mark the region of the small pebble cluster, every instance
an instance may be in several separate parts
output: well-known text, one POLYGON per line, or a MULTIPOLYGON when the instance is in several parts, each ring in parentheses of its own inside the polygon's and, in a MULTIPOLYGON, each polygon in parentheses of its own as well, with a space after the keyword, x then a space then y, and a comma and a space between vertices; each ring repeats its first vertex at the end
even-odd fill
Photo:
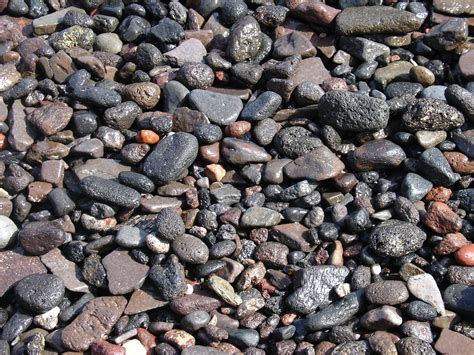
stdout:
POLYGON ((474 347, 474 37, 474 0, 161 0, 0 0, 0 354, 182 355, 292 355, 436 354, 473 355, 474 347))

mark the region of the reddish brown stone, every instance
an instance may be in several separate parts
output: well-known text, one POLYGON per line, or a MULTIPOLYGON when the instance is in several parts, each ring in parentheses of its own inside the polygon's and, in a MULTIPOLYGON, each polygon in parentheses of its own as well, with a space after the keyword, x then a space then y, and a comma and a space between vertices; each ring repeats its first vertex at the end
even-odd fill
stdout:
POLYGON ((43 265, 38 257, 24 256, 21 250, 12 250, 0 252, 0 298, 18 281, 30 275, 46 273, 47 271, 44 265, 43 265))
POLYGON ((127 302, 125 298, 121 296, 113 296, 111 297, 99 297, 92 300, 86 305, 79 315, 68 325, 64 329, 61 336, 61 340, 66 348, 76 351, 87 351, 93 342, 100 339, 109 334, 115 324, 122 314, 127 302))
POLYGON ((448 201, 452 194, 452 193, 451 189, 445 187, 439 186, 441 187, 435 187, 431 189, 425 197, 426 201, 435 201, 444 202, 448 201))
POLYGON ((455 172, 463 174, 473 174, 474 172, 474 161, 470 161, 470 159, 465 155, 459 152, 445 152, 444 155, 455 172))
POLYGON ((91 345, 91 355, 125 355, 126 353, 125 348, 119 345, 112 344, 103 340, 95 340, 91 345))
POLYGON ((199 125, 209 123, 209 121, 205 115, 201 112, 194 110, 192 110, 186 107, 181 107, 176 109, 173 115, 173 132, 183 132, 192 133, 199 125))
POLYGON ((162 307, 168 304, 169 302, 160 300, 153 290, 149 289, 139 289, 134 291, 129 301, 125 310, 124 309, 124 314, 131 315, 162 307))
POLYGON ((225 134, 228 136, 234 137, 238 138, 249 132, 251 128, 251 123, 247 121, 236 121, 226 126, 225 130, 225 134))
POLYGON ((328 78, 321 84, 321 88, 326 92, 331 91, 348 91, 348 87, 346 82, 345 79, 339 78, 328 78))
POLYGON ((137 335, 140 341, 147 351, 147 355, 149 355, 153 354, 153 348, 156 347, 156 336, 151 333, 147 330, 143 328, 138 328, 137 333, 137 335))
POLYGON ((474 349, 474 340, 471 339, 459 333, 452 331, 448 329, 443 329, 439 337, 434 346, 436 350, 443 354, 469 355, 472 354, 472 350, 474 349))
POLYGON ((332 352, 336 345, 335 344, 328 341, 322 341, 322 342, 316 345, 315 348, 315 355, 330 355, 332 352))
POLYGON ((462 227, 462 219, 454 212, 444 203, 440 202, 433 202, 428 209, 424 217, 424 224, 436 232, 444 234, 447 233, 453 233, 459 231, 462 227))
POLYGON ((31 183, 30 183, 28 187, 28 201, 35 203, 45 202, 47 194, 53 189, 53 188, 52 184, 47 182, 36 181, 31 183))
POLYGON ((295 17, 317 25, 327 26, 331 26, 333 22, 336 17, 340 12, 340 10, 332 7, 316 0, 311 0, 299 4, 291 10, 291 14, 295 17))
POLYGON ((190 294, 175 299, 170 303, 170 307, 172 311, 180 315, 186 315, 194 311, 199 310, 203 310, 209 312, 218 309, 221 305, 221 301, 215 298, 207 296, 196 294, 190 294))
POLYGON ((445 237, 440 243, 433 248, 433 253, 436 255, 447 255, 452 253, 456 251, 460 248, 464 246, 469 244, 469 241, 465 238, 463 234, 459 233, 448 233, 445 237))
POLYGON ((217 142, 209 145, 201 145, 199 148, 199 152, 201 157, 207 162, 214 163, 218 163, 220 159, 220 144, 221 143, 217 142))
POLYGON ((165 333, 163 337, 164 341, 182 350, 191 346, 195 345, 195 338, 190 334, 184 331, 184 330, 173 329, 165 333))
POLYGON ((454 255, 455 259, 458 263, 459 264, 465 266, 474 266, 474 244, 472 244, 459 248, 454 255))
POLYGON ((13 209, 13 205, 12 201, 7 198, 3 197, 0 197, 0 215, 7 216, 8 218, 11 214, 13 209))

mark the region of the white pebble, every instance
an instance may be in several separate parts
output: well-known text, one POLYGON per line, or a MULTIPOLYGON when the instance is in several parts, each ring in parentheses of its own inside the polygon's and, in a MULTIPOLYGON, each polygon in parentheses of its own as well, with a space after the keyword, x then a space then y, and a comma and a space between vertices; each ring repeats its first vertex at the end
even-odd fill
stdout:
POLYGON ((334 290, 339 297, 342 298, 349 294, 350 292, 350 284, 348 283, 344 283, 336 286, 334 290))
POLYGON ((381 272, 381 266, 379 264, 375 264, 371 266, 371 273, 374 275, 379 275, 381 272))
POLYGON ((47 330, 51 330, 55 328, 57 326, 58 322, 58 318, 60 311, 61 311, 59 307, 54 307, 54 308, 45 313, 41 314, 38 315, 34 317, 34 324, 47 330))
POLYGON ((148 354, 145 348, 138 339, 134 339, 128 341, 121 345, 125 348, 126 352, 126 355, 144 355, 148 354))

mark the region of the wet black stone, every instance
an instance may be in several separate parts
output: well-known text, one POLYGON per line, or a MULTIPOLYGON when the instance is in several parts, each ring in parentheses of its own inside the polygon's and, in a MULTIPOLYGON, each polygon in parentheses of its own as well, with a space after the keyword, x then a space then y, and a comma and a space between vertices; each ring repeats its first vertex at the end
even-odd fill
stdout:
POLYGON ((262 40, 259 24, 255 19, 249 16, 241 18, 231 26, 226 52, 229 58, 234 62, 242 62, 255 57, 259 51, 262 40))
POLYGON ((369 244, 372 249, 378 254, 382 256, 398 257, 403 256, 416 251, 421 248, 422 244, 426 239, 426 233, 411 223, 395 220, 391 220, 385 221, 376 226, 370 235, 369 244))
POLYGON ((164 46, 168 44, 176 44, 184 38, 185 34, 183 29, 179 23, 171 19, 166 17, 159 21, 158 24, 152 27, 150 32, 158 42, 160 46, 164 46))
POLYGON ((60 217, 68 214, 74 210, 75 206, 74 202, 69 195, 67 190, 63 188, 56 188, 49 192, 47 196, 48 200, 51 204, 55 214, 60 217))
POLYGON ((241 118, 245 120, 254 121, 260 121, 266 118, 272 117, 281 104, 282 100, 281 96, 271 91, 266 91, 260 95, 253 101, 247 103, 241 113, 241 118))
POLYGON ((63 281, 57 276, 49 274, 36 274, 27 277, 18 282, 15 287, 15 292, 16 300, 24 309, 32 312, 38 314, 44 313, 57 306, 61 301, 64 295, 65 289, 63 281))
POLYGON ((119 173, 118 179, 121 184, 128 186, 140 192, 145 193, 151 193, 154 191, 155 187, 154 183, 150 179, 144 175, 139 173, 134 172, 130 172, 126 171, 128 172, 123 172, 119 173))
POLYGON ((212 144, 220 141, 223 137, 222 129, 218 125, 210 124, 201 124, 195 129, 193 133, 201 144, 212 144))
POLYGON ((415 301, 409 303, 407 307, 405 308, 405 312, 410 318, 415 320, 424 322, 428 321, 432 321, 437 316, 437 312, 435 308, 431 305, 422 301, 415 300, 415 301))
POLYGON ((231 67, 231 73, 236 81, 241 84, 247 87, 251 87, 257 84, 261 78, 263 73, 263 67, 257 64, 247 63, 238 63, 231 67))
POLYGON ((143 170, 145 174, 155 182, 160 183, 166 183, 179 179, 183 173, 194 161, 197 156, 198 150, 198 141, 193 135, 183 132, 179 132, 160 141, 152 152, 148 156, 145 161, 143 170))
POLYGON ((225 261, 219 260, 210 260, 204 264, 198 265, 194 267, 193 268, 193 274, 197 277, 204 277, 216 272, 222 269, 227 265, 225 261))
POLYGON ((426 150, 420 155, 419 160, 419 164, 417 165, 417 169, 420 173, 434 184, 438 184, 444 186, 450 186, 460 179, 460 175, 454 172, 451 168, 448 162, 442 153, 438 148, 431 148, 426 150))
POLYGON ((94 25, 94 21, 92 17, 86 14, 76 11, 68 11, 64 17, 62 23, 64 25, 68 27, 74 26, 77 25, 84 27, 88 27, 90 28, 94 25))
POLYGON ((229 329, 229 341, 233 344, 242 349, 258 345, 260 338, 259 334, 256 330, 248 329, 229 329))
POLYGON ((160 19, 166 16, 167 14, 167 10, 165 6, 162 2, 154 0, 144 0, 144 2, 143 2, 148 14, 155 18, 160 19))
POLYGON ((151 27, 150 23, 142 17, 132 15, 128 16, 123 20, 118 28, 118 33, 121 39, 125 42, 134 42, 142 39, 149 31, 151 27))
POLYGON ((107 203, 110 203, 121 207, 132 208, 138 207, 140 204, 140 195, 137 191, 126 186, 113 181, 94 176, 88 176, 81 180, 81 188, 84 194, 91 198, 107 203))
POLYGON ((76 88, 73 93, 74 97, 83 103, 102 108, 107 108, 116 106, 121 103, 122 99, 120 95, 115 91, 99 87, 89 87, 87 88, 76 88))
POLYGON ((78 111, 73 114, 72 120, 74 127, 75 132, 77 136, 82 137, 92 133, 96 130, 98 126, 96 114, 90 111, 78 111))
POLYGON ((38 85, 38 81, 32 77, 27 77, 22 79, 14 86, 10 89, 4 92, 2 96, 4 101, 7 102, 22 98, 33 92, 38 85))
POLYGON ((27 329, 29 328, 33 321, 33 317, 21 311, 16 311, 3 327, 2 333, 0 338, 9 342, 13 341, 13 340, 27 329))
POLYGON ((82 275, 85 281, 91 285, 97 287, 106 287, 106 272, 101 262, 101 257, 97 254, 93 254, 84 259, 84 263, 82 267, 82 275))
POLYGON ((135 120, 142 112, 140 108, 135 102, 131 101, 127 101, 107 109, 104 113, 103 118, 106 125, 110 127, 118 130, 123 131, 130 128, 133 124, 135 120))
POLYGON ((115 31, 119 25, 119 20, 116 18, 111 16, 107 16, 102 14, 98 14, 93 17, 93 23, 92 27, 96 33, 102 33, 115 32, 115 31))
POLYGON ((443 298, 447 308, 466 317, 474 317, 474 287, 470 287, 466 285, 456 284, 452 284, 446 288, 443 294, 443 298))
POLYGON ((364 305, 364 290, 358 290, 360 291, 353 292, 341 299, 331 304, 322 310, 306 318, 306 328, 311 331, 314 331, 331 328, 344 323, 350 319, 361 310, 364 305))

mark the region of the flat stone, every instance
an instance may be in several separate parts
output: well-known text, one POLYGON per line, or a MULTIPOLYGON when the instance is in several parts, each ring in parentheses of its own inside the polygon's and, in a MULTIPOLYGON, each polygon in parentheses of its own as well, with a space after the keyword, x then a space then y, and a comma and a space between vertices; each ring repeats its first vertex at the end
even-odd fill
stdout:
POLYGON ((374 79, 383 86, 387 85, 394 81, 405 81, 409 80, 411 70, 414 68, 412 63, 405 61, 400 60, 400 61, 391 62, 387 66, 376 69, 374 73, 374 79))
POLYGON ((88 350, 93 342, 102 338, 109 334, 115 324, 122 314, 128 301, 123 296, 112 296, 110 297, 98 297, 88 302, 79 315, 68 325, 63 330, 61 336, 62 342, 66 348, 75 351, 82 352, 88 350))
POLYGON ((136 261, 127 250, 121 250, 117 249, 104 257, 102 262, 107 272, 108 286, 110 293, 114 295, 121 295, 129 293, 136 289, 140 288, 145 280, 149 269, 149 267, 136 261))
POLYGON ((318 1, 306 1, 302 2, 294 2, 298 5, 294 6, 289 6, 291 11, 291 15, 295 17, 303 20, 309 23, 313 23, 317 25, 328 26, 332 25, 336 17, 340 12, 340 10, 318 1))
POLYGON ((110 180, 118 180, 118 176, 121 172, 126 171, 130 171, 132 167, 122 164, 121 164, 119 160, 100 158, 95 159, 89 159, 82 165, 73 168, 73 170, 78 179, 81 180, 88 176, 94 176, 110 180))
POLYGON ((47 136, 53 135, 65 128, 69 122, 72 117, 73 109, 69 107, 60 106, 56 105, 50 105, 42 107, 36 109, 28 115, 29 122, 33 124, 41 133, 47 136))
POLYGON ((386 6, 370 6, 368 7, 362 6, 360 7, 352 7, 344 9, 337 17, 335 22, 336 26, 336 32, 345 35, 370 34, 402 34, 418 30, 422 22, 417 18, 415 14, 386 6))
POLYGON ((344 163, 328 148, 325 146, 320 146, 307 153, 288 164, 284 166, 283 170, 285 175, 292 179, 299 180, 307 179, 310 180, 321 181, 333 178, 340 174, 345 167, 344 163))
POLYGON ((442 296, 436 282, 433 277, 429 274, 424 273, 424 274, 415 275, 409 278, 407 282, 407 285, 409 292, 419 299, 423 301, 432 305, 439 313, 443 315, 445 311, 445 308, 442 296))
POLYGON ((300 250, 304 252, 309 252, 311 249, 311 245, 306 241, 306 237, 309 231, 309 229, 299 223, 290 223, 288 224, 282 224, 275 226, 271 229, 271 234, 275 240, 286 245, 290 248, 296 250, 300 250))
POLYGON ((65 287, 69 290, 73 292, 82 292, 86 293, 89 292, 89 286, 82 281, 81 271, 78 265, 69 260, 64 257, 59 249, 56 248, 41 256, 41 260, 46 267, 50 270, 50 272, 59 277, 64 283, 65 287))
POLYGON ((218 93, 200 89, 192 90, 188 96, 189 104, 195 109, 201 112, 213 123, 221 125, 227 125, 236 121, 243 108, 242 100, 235 96, 218 93))
POLYGON ((456 84, 451 84, 447 89, 445 93, 448 103, 464 113, 464 114, 470 121, 474 120, 474 94, 460 86, 456 84))
POLYGON ((207 53, 206 49, 200 40, 194 38, 190 38, 180 43, 180 45, 170 51, 164 53, 164 56, 172 63, 178 66, 181 66, 187 63, 202 63, 207 53))
POLYGON ((27 256, 23 255, 20 250, 9 250, 0 252, 0 277, 2 281, 0 284, 0 297, 2 297, 12 286, 25 277, 35 274, 43 274, 47 272, 47 270, 41 262, 39 257, 27 256))
MULTIPOLYGON (((386 45, 361 37, 348 37, 344 36, 339 38, 339 42, 340 48, 346 52, 359 59, 366 62, 374 62, 378 57, 383 58, 388 57, 390 53, 390 48, 386 45)), ((388 64, 393 66, 395 62, 391 63, 388 64)))
POLYGON ((281 220, 281 216, 278 212, 268 208, 262 207, 251 207, 243 213, 240 221, 240 225, 244 228, 249 228, 270 227, 279 224, 281 220))
POLYGON ((143 289, 138 289, 133 292, 127 305, 123 313, 127 315, 132 315, 163 307, 169 303, 166 301, 160 300, 156 292, 151 289, 145 288, 141 288, 143 289))
POLYGON ((38 134, 26 119, 26 114, 24 111, 24 107, 20 100, 15 100, 12 105, 10 111, 9 109, 8 118, 9 129, 8 136, 8 142, 11 147, 17 151, 23 152, 28 150, 34 143, 34 141, 38 134))
POLYGON ((462 219, 445 204, 442 202, 433 202, 429 207, 424 217, 424 224, 438 233, 444 234, 458 232, 462 227, 462 219))
POLYGON ((34 19, 32 24, 35 34, 40 35, 44 35, 53 33, 57 31, 62 23, 65 15, 70 11, 81 13, 86 13, 83 9, 75 7, 68 7, 66 8, 41 17, 34 19))
POLYGON ((445 328, 442 331, 438 339, 435 344, 435 349, 441 353, 450 353, 462 355, 469 355, 474 345, 474 340, 471 339, 457 332, 445 328))
POLYGON ((236 294, 232 286, 229 282, 218 276, 210 276, 208 283, 210 288, 224 300, 224 301, 232 306, 238 306, 243 302, 240 296, 236 294))
POLYGON ((295 291, 288 296, 285 303, 293 310, 299 313, 307 314, 313 312, 319 307, 323 307, 331 303, 331 298, 330 291, 336 286, 344 282, 350 271, 345 267, 323 265, 319 266, 313 266, 299 270, 294 277, 295 291))
POLYGON ((468 24, 465 18, 455 18, 431 27, 429 32, 423 37, 424 42, 433 49, 440 51, 452 51, 464 43, 468 37, 468 24))
POLYGON ((240 139, 227 137, 222 141, 221 149, 221 153, 224 159, 230 163, 236 165, 245 165, 251 163, 263 163, 267 162, 271 160, 271 155, 267 153, 265 149, 251 142, 248 142, 240 139))

